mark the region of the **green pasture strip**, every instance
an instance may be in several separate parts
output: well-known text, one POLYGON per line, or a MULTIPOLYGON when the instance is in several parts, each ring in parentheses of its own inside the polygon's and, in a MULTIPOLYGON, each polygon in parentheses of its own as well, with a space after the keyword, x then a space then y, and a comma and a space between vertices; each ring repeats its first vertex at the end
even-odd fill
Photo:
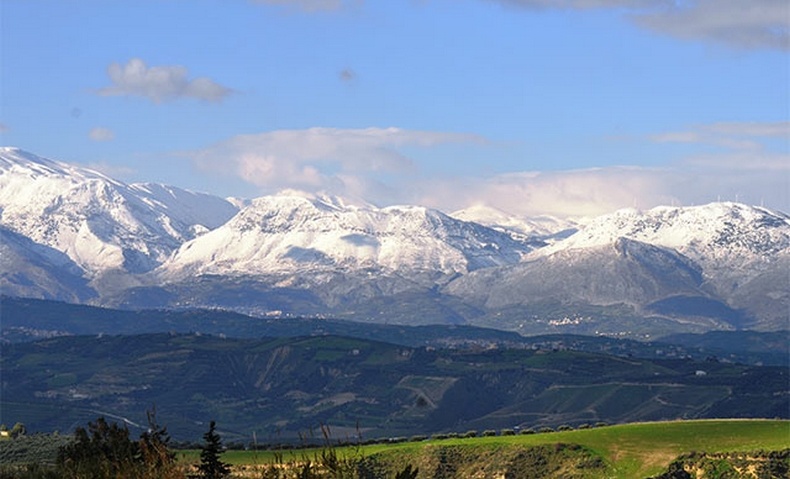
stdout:
MULTIPOLYGON (((448 446, 493 449, 503 447, 527 447, 559 443, 578 444, 601 456, 607 462, 616 478, 646 477, 660 473, 676 456, 694 451, 705 452, 765 451, 790 449, 790 420, 735 420, 703 420, 641 423, 568 431, 523 435, 441 439, 430 439, 425 441, 338 447, 334 451, 342 457, 362 457, 382 453, 406 456, 418 453, 422 448, 448 446)), ((233 465, 262 465, 274 463, 279 458, 285 462, 307 458, 313 459, 323 448, 274 451, 228 451, 222 455, 222 460, 233 465)), ((178 458, 187 463, 199 463, 199 451, 179 451, 178 458)))

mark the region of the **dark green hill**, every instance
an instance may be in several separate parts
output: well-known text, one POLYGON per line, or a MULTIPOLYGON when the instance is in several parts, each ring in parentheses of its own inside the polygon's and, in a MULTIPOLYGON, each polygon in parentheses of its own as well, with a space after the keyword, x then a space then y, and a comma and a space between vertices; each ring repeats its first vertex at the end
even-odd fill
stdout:
POLYGON ((3 342, 18 342, 65 335, 128 334, 160 333, 164 332, 212 334, 243 338, 264 337, 292 337, 329 334, 375 340, 411 346, 429 346, 440 347, 473 343, 486 344, 517 344, 524 338, 516 333, 462 325, 438 325, 408 326, 362 323, 335 319, 290 317, 278 318, 257 318, 229 311, 200 309, 182 310, 151 309, 147 310, 120 310, 37 299, 2 296, 0 300, 0 330, 3 342))
POLYGON ((498 347, 540 349, 568 349, 628 357, 713 359, 747 364, 788 365, 790 332, 719 331, 696 335, 690 334, 669 336, 654 342, 647 342, 603 336, 556 334, 526 337, 512 332, 462 325, 434 325, 412 326, 364 323, 334 319, 286 317, 282 318, 258 318, 221 310, 118 310, 43 300, 2 296, 0 300, 0 339, 3 343, 26 341, 66 335, 135 334, 173 332, 178 333, 199 333, 241 338, 318 336, 332 335, 353 337, 413 347, 455 348, 462 347, 498 347))
POLYGON ((145 423, 145 410, 155 405, 159 416, 176 438, 197 439, 209 420, 215 419, 231 439, 247 441, 255 430, 260 441, 276 441, 310 431, 322 423, 331 425, 337 437, 356 435, 357 426, 365 438, 474 429, 553 426, 568 424, 715 417, 789 417, 788 371, 787 367, 760 367, 683 359, 671 360, 639 359, 561 350, 492 349, 460 350, 415 348, 337 336, 270 339, 226 339, 202 335, 154 334, 130 336, 59 337, 32 343, 7 344, 2 348, 2 394, 0 398, 0 423, 24 422, 30 431, 69 430, 100 415, 128 420, 131 425, 145 423))

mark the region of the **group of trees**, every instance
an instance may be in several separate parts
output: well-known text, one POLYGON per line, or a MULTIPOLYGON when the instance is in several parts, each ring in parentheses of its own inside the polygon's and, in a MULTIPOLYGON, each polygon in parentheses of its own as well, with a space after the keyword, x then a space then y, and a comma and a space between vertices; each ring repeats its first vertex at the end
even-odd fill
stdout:
POLYGON ((154 411, 149 411, 148 416, 149 427, 135 440, 131 439, 129 429, 124 425, 108 422, 103 416, 87 424, 87 428, 77 427, 71 441, 59 448, 55 464, 51 467, 31 466, 24 470, 0 470, 0 479, 12 478, 35 479, 53 478, 76 479, 223 479, 230 476, 230 466, 220 460, 223 449, 220 436, 216 431, 216 425, 213 420, 203 437, 205 442, 201 449, 200 460, 196 473, 191 472, 176 460, 176 454, 171 448, 169 435, 166 428, 157 424, 154 411))
MULTIPOLYGON (((199 464, 192 466, 179 462, 170 442, 170 437, 166 429, 158 424, 154 412, 148 412, 149 427, 136 440, 132 438, 127 425, 109 422, 103 416, 88 423, 86 427, 78 427, 71 438, 57 449, 57 457, 54 464, 27 463, 27 467, 5 467, 0 464, 0 479, 227 479, 231 477, 231 467, 220 459, 224 449, 214 421, 210 422, 208 431, 203 435, 199 464)), ((326 428, 326 444, 312 453, 286 460, 280 455, 276 455, 273 461, 259 469, 257 473, 261 479, 378 479, 384 477, 399 479, 415 479, 419 470, 410 465, 388 472, 384 471, 381 466, 361 456, 341 454, 330 442, 326 428)))

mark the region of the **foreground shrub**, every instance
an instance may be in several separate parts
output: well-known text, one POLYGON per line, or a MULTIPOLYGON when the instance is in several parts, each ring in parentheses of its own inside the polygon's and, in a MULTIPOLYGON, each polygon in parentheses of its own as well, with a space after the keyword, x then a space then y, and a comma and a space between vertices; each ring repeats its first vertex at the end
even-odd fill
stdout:
POLYGON ((739 471, 750 471, 749 477, 755 477, 761 479, 784 479, 790 476, 790 449, 767 452, 763 451, 718 453, 694 452, 682 455, 670 464, 664 473, 654 477, 653 479, 690 479, 694 477, 713 477, 723 479, 746 477, 739 471), (698 471, 699 476, 693 476, 686 471, 689 470, 698 471))
POLYGON ((181 478, 185 475, 175 461, 175 455, 169 448, 169 436, 166 429, 156 424, 154 413, 148 413, 149 430, 141 435, 139 441, 131 441, 128 428, 114 423, 108 423, 102 416, 94 422, 89 422, 87 428, 78 427, 75 431, 74 441, 60 448, 58 454, 56 468, 60 477, 67 478, 116 479, 152 479, 181 478))

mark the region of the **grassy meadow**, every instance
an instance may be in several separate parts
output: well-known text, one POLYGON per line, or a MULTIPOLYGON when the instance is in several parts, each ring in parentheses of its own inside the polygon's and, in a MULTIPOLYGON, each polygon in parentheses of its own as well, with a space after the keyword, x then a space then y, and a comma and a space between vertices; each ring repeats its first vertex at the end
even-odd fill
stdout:
MULTIPOLYGON (((410 463, 418 465, 427 452, 443 448, 451 449, 456 456, 476 457, 480 459, 504 457, 518 449, 562 443, 579 445, 589 453, 602 459, 606 469, 588 476, 630 479, 647 477, 661 473, 671 461, 682 454, 692 452, 721 452, 776 451, 790 448, 790 421, 780 420, 696 420, 688 421, 642 423, 545 433, 467 438, 439 439, 391 444, 377 444, 336 448, 337 455, 356 457, 379 456, 392 458, 397 463, 410 463)), ((240 472, 276 462, 296 462, 320 454, 320 449, 286 451, 227 451, 221 459, 231 464, 240 472)), ((179 459, 186 463, 198 463, 199 451, 179 451, 179 459)))

